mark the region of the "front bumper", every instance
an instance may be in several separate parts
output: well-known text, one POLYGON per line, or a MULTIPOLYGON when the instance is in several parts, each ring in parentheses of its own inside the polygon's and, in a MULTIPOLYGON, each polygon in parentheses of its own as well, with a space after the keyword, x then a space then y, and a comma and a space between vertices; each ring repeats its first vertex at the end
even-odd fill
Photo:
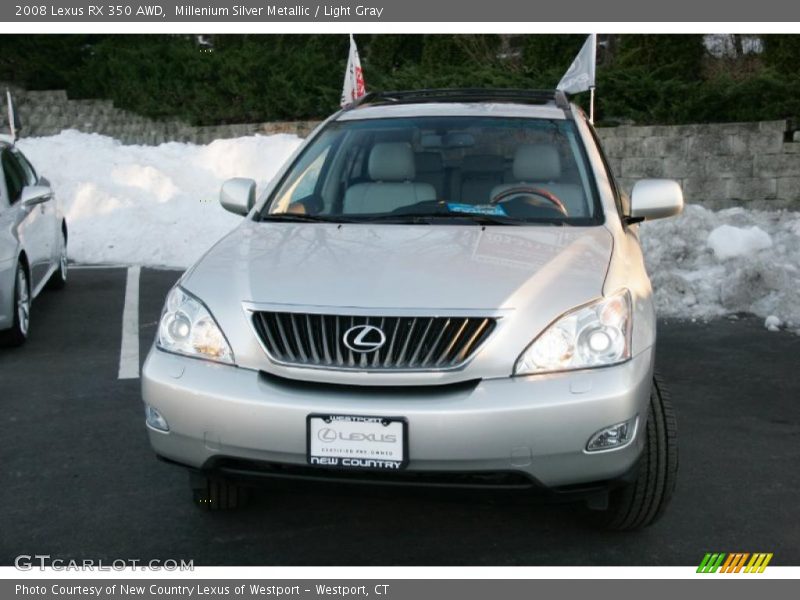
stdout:
POLYGON ((146 360, 142 374, 143 399, 166 419, 171 430, 166 433, 147 427, 151 443, 158 456, 197 469, 208 468, 223 459, 264 462, 274 465, 306 466, 306 418, 309 413, 323 413, 405 417, 408 422, 409 473, 518 473, 550 488, 616 479, 633 469, 643 445, 653 367, 653 349, 648 349, 622 365, 607 368, 530 377, 490 379, 445 386, 370 388, 289 382, 255 371, 172 355, 154 348, 146 360), (586 453, 586 443, 596 431, 639 415, 636 437, 625 447, 609 451, 586 453))

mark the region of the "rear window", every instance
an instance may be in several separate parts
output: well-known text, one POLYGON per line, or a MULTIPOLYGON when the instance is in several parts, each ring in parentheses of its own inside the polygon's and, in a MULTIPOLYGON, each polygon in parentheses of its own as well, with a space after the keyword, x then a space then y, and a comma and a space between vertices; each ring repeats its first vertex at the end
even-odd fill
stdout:
POLYGON ((26 175, 18 161, 9 150, 2 151, 2 166, 10 204, 16 203, 21 196, 22 191, 26 184, 26 175))

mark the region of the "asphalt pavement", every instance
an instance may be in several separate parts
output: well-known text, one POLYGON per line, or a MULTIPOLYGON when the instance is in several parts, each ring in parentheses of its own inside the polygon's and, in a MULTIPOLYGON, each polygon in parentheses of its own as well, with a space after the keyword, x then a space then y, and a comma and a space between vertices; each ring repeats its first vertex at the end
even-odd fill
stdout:
MULTIPOLYGON (((659 328, 658 367, 671 388, 679 419, 680 469, 677 491, 665 517, 649 529, 632 533, 608 533, 587 528, 577 507, 534 504, 527 498, 323 485, 280 485, 259 491, 250 507, 234 513, 207 513, 192 505, 186 472, 156 460, 146 438, 138 379, 118 379, 127 270, 120 268, 72 270, 65 291, 46 292, 33 303, 31 339, 20 349, 0 349, 0 565, 11 565, 19 554, 47 554, 60 559, 182 559, 205 565, 697 565, 706 552, 773 552, 773 565, 800 565, 800 467, 800 335, 766 332, 760 320, 744 316, 701 323, 662 321, 659 328)), ((165 293, 180 275, 176 271, 142 269, 139 294, 139 339, 142 361, 151 345, 165 293)))

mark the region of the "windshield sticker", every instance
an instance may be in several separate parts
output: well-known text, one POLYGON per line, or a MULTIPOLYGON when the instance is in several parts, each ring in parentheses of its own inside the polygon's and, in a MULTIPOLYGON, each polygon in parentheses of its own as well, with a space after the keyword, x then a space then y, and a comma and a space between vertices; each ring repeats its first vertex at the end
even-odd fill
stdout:
POLYGON ((497 204, 492 204, 480 205, 460 203, 448 203, 447 206, 451 212, 457 212, 481 215, 504 216, 508 215, 502 206, 497 204))

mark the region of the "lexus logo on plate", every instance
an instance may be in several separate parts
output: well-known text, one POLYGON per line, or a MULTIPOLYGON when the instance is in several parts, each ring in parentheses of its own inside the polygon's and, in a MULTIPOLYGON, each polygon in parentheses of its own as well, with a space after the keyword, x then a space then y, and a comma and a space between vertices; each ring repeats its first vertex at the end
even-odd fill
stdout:
POLYGON ((343 340, 344 345, 349 349, 358 353, 367 353, 376 351, 382 347, 386 341, 386 337, 383 331, 377 327, 369 325, 358 325, 349 329, 344 333, 343 340))
POLYGON ((323 428, 318 431, 317 436, 319 440, 325 443, 330 443, 336 440, 337 436, 335 431, 330 428, 323 428))

